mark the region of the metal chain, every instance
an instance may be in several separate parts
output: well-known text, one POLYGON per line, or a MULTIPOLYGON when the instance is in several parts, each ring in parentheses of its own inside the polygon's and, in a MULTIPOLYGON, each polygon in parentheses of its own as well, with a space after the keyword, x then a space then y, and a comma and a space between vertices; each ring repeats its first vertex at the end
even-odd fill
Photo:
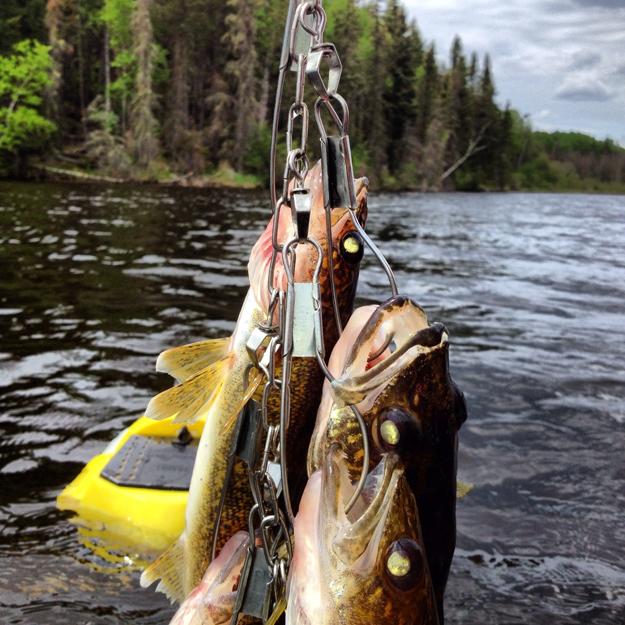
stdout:
MULTIPOLYGON (((332 200, 328 191, 328 162, 323 155, 330 141, 334 142, 341 156, 344 206, 348 209, 355 227, 387 273, 393 294, 397 295, 397 286, 390 266, 366 233, 356 214, 357 203, 349 140, 349 107, 338 91, 342 66, 334 45, 324 42, 326 15, 321 0, 290 0, 280 65, 272 128, 270 173, 273 213, 271 258, 267 283, 269 305, 265 322, 254 331, 248 343, 248 349, 253 365, 260 369, 266 378, 260 401, 263 452, 255 466, 249 468, 249 480, 254 502, 248 520, 251 553, 259 542, 271 575, 272 605, 276 608, 283 604, 287 577, 292 555, 290 530, 294 520, 288 480, 286 433, 289 421, 291 364, 294 351, 295 280, 296 249, 299 244, 313 245, 317 254, 316 266, 310 287, 314 342, 310 355, 316 358, 327 379, 334 380, 325 362, 320 276, 325 252, 328 257, 328 268, 334 316, 339 333, 343 330, 334 277, 332 230, 332 200), (306 81, 311 83, 317 95, 314 114, 321 140, 324 181, 324 205, 326 221, 327 250, 308 233, 311 199, 305 185, 310 166, 308 155, 309 110, 305 100, 306 81), (285 135, 287 155, 282 177, 281 193, 278 197, 275 185, 277 139, 284 86, 288 69, 296 72, 295 97, 288 111, 285 135), (279 239, 279 226, 283 210, 290 210, 295 234, 283 243, 279 239), (269 404, 272 394, 280 394, 280 417, 278 423, 270 423, 269 404), (287 286, 276 284, 276 269, 280 258, 287 286), (323 114, 327 114, 339 135, 329 135, 323 120, 323 114), (321 76, 322 63, 328 66, 327 83, 321 76), (280 478, 271 476, 276 473, 279 466, 280 478), (278 363, 283 368, 278 376, 278 363)), ((347 508, 349 512, 362 490, 369 465, 369 446, 365 423, 357 408, 352 408, 362 431, 364 458, 362 475, 347 508)))

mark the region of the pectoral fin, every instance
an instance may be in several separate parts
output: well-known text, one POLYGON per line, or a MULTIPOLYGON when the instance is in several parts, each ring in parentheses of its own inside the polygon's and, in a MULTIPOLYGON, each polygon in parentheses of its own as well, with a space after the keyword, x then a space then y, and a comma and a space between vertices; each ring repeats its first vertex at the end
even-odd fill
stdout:
POLYGON ((179 381, 183 382, 202 370, 212 365, 226 356, 230 342, 230 337, 202 341, 166 350, 159 355, 156 364, 156 371, 167 373, 179 381))
POLYGON ((174 416, 174 423, 193 423, 208 412, 213 402, 220 392, 234 356, 230 354, 201 370, 179 385, 171 388, 155 396, 149 403, 146 409, 146 416, 152 419, 159 420, 174 416))
POLYGON ((185 600, 184 585, 184 534, 164 552, 150 565, 143 572, 140 579, 140 587, 147 588, 155 582, 160 580, 156 590, 163 593, 169 598, 172 603, 175 601, 181 603, 185 600))
POLYGON ((465 497, 474 489, 474 485, 458 481, 457 480, 457 485, 456 490, 457 498, 460 499, 465 497))

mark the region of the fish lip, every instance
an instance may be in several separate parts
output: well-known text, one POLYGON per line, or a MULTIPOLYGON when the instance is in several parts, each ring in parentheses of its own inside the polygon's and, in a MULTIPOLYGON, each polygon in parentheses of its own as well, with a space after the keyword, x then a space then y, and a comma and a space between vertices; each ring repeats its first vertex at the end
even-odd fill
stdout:
MULTIPOLYGON (((438 322, 434 322, 427 327, 417 332, 413 337, 382 361, 360 375, 354 375, 349 372, 350 363, 346 365, 344 374, 332 382, 332 386, 335 396, 346 403, 356 403, 362 400, 367 393, 379 387, 389 381, 397 372, 392 372, 393 366, 406 356, 408 360, 401 366, 402 370, 420 358, 424 358, 433 352, 444 348, 448 342, 448 331, 444 325, 438 322), (407 355, 413 349, 413 354, 407 355)), ((401 296, 388 301, 392 304, 394 299, 402 304, 408 299, 401 296)), ((393 339, 394 335, 389 335, 388 345, 393 339)))
POLYGON ((381 540, 380 527, 390 509, 398 489, 400 479, 404 472, 403 465, 398 455, 394 453, 384 454, 378 464, 369 474, 367 479, 378 479, 373 495, 360 510, 356 518, 351 519, 345 512, 345 500, 353 494, 352 490, 342 496, 340 484, 347 473, 347 468, 341 458, 341 451, 334 444, 328 454, 328 463, 324 470, 323 487, 327 502, 329 497, 335 496, 335 501, 330 504, 330 513, 326 518, 327 527, 334 527, 334 535, 331 541, 333 551, 346 565, 376 546, 371 544, 373 540, 381 540), (375 477, 376 473, 381 473, 381 477, 375 477), (336 504, 332 510, 332 503, 336 504))

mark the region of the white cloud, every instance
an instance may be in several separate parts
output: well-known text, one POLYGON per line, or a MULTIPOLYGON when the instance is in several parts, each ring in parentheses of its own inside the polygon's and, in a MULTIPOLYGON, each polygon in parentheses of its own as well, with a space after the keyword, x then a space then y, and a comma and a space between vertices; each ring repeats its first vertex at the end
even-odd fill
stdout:
POLYGON ((425 38, 435 40, 439 57, 447 62, 452 39, 456 34, 460 35, 467 52, 490 53, 500 102, 508 101, 523 113, 529 113, 538 125, 545 126, 547 121, 544 111, 549 111, 548 122, 552 128, 576 129, 602 136, 622 137, 625 114, 625 65, 623 61, 625 49, 625 0, 508 0, 505 4, 492 0, 406 0, 410 15, 416 18, 425 38))
POLYGON ((613 98, 615 94, 601 81, 588 76, 577 77, 573 76, 565 80, 564 84, 557 90, 556 95, 558 99, 580 102, 584 101, 591 102, 604 102, 613 98))

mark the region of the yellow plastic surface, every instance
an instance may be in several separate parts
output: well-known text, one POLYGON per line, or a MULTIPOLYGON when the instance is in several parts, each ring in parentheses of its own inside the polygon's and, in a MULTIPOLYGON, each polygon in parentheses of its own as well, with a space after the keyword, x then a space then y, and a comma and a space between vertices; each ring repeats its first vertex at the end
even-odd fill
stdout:
MULTIPOLYGON (((157 421, 141 417, 114 439, 103 452, 91 459, 81 472, 57 497, 57 507, 62 510, 71 510, 78 514, 74 521, 85 539, 89 535, 104 541, 108 545, 125 550, 132 549, 140 553, 159 552, 169 546, 180 534, 184 528, 184 516, 188 491, 160 490, 120 486, 101 477, 100 473, 109 461, 123 446, 130 436, 137 435, 164 437, 175 437, 182 425, 172 423, 172 419, 157 421)), ((200 421, 187 426, 195 438, 200 438, 204 422, 200 421)))

